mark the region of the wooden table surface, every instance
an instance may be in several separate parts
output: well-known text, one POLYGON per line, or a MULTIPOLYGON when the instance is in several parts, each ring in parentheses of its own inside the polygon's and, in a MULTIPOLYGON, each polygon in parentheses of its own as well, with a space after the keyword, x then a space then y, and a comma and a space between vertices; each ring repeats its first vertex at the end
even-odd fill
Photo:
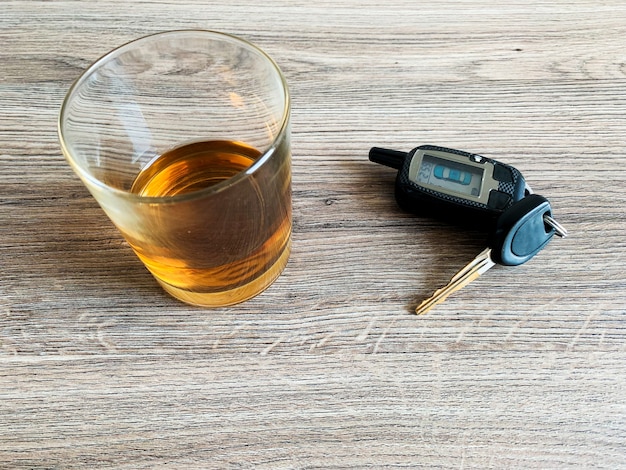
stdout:
POLYGON ((0 468, 264 468, 626 468, 626 66, 626 3, 616 0, 508 1, 321 0, 317 2, 167 0, 31 1, 3 0, 0 15, 0 468), (286 271, 268 291, 241 306, 212 310, 190 307, 168 297, 156 284, 68 166, 60 152, 56 132, 58 109, 69 86, 96 57, 129 40, 158 30, 201 28, 231 32, 254 42, 275 58, 287 77, 293 98, 293 251, 286 271), (514 268, 496 267, 423 317, 412 314, 414 307, 484 248, 481 235, 401 212, 393 198, 394 171, 367 161, 368 149, 374 145, 406 150, 422 144, 437 144, 478 153, 517 166, 535 191, 550 198, 556 218, 570 231, 570 238, 556 239, 527 264, 514 268))

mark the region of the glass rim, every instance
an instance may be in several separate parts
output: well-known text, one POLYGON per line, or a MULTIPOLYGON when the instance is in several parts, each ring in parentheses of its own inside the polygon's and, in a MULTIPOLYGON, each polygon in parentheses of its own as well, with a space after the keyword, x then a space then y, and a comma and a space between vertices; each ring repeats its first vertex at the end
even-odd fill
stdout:
POLYGON ((99 188, 126 198, 133 199, 145 203, 172 203, 191 200, 219 192, 236 184, 240 181, 252 175, 270 159, 287 132, 290 115, 290 95, 287 83, 283 73, 275 61, 262 49, 251 42, 233 34, 207 29, 179 29, 158 32, 138 37, 112 49, 95 60, 77 77, 68 90, 63 100, 57 120, 57 132, 62 152, 65 158, 80 178, 99 188), (213 36, 217 38, 235 43, 252 50, 268 61, 279 77, 285 101, 279 128, 271 143, 253 163, 250 167, 223 181, 212 186, 183 194, 168 196, 144 196, 109 185, 95 177, 81 166, 72 155, 66 142, 63 123, 64 117, 77 89, 96 71, 104 64, 141 43, 156 38, 172 35, 189 35, 195 34, 213 36))

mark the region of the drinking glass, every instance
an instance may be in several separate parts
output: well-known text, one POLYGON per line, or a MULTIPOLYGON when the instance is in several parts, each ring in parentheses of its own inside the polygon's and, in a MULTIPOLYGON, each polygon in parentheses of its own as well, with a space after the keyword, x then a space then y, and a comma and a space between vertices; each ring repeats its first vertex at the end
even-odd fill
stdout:
POLYGON ((215 308, 240 302, 261 293, 280 275, 289 258, 291 234, 291 196, 290 101, 285 78, 273 60, 264 52, 245 40, 220 32, 198 30, 161 32, 129 42, 100 58, 80 76, 68 92, 59 115, 58 129, 61 148, 68 162, 143 263, 167 292, 184 302, 215 308))

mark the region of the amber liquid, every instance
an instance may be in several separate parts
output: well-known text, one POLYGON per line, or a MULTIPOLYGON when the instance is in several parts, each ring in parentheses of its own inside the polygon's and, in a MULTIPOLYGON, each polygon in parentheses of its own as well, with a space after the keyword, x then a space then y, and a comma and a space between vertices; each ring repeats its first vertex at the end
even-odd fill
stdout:
POLYGON ((207 306, 223 306, 246 300, 264 290, 280 273, 287 262, 291 229, 290 155, 287 143, 276 149, 269 160, 249 174, 242 174, 262 155, 258 150, 239 142, 227 141, 200 141, 176 147, 159 156, 136 177, 131 191, 141 196, 156 197, 178 196, 169 201, 163 198, 159 203, 146 204, 139 222, 140 230, 124 234, 140 258, 165 289, 177 298, 190 303, 207 306))

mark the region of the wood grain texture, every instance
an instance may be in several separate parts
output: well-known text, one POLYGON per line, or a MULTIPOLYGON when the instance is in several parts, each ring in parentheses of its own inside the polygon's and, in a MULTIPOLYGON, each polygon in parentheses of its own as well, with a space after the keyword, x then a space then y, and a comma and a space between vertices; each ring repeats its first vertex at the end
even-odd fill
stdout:
POLYGON ((626 468, 626 208, 624 159, 626 128, 626 4, 618 1, 444 1, 433 4, 412 1, 232 2, 155 0, 83 2, 4 0, 0 14, 0 400, 0 468, 568 468, 626 468), (207 28, 233 33, 255 42, 274 57, 287 77, 293 97, 294 248, 287 270, 267 292, 239 306, 207 311, 180 304, 162 292, 62 159, 56 135, 56 119, 63 96, 75 78, 99 55, 140 35, 177 28, 207 28), (551 198, 556 218, 571 231, 571 238, 554 241, 528 264, 514 268, 497 267, 423 317, 411 315, 412 308, 482 249, 482 236, 402 213, 393 200, 393 172, 368 162, 367 151, 374 145, 407 150, 427 142, 479 153, 517 166, 536 192, 551 198))

